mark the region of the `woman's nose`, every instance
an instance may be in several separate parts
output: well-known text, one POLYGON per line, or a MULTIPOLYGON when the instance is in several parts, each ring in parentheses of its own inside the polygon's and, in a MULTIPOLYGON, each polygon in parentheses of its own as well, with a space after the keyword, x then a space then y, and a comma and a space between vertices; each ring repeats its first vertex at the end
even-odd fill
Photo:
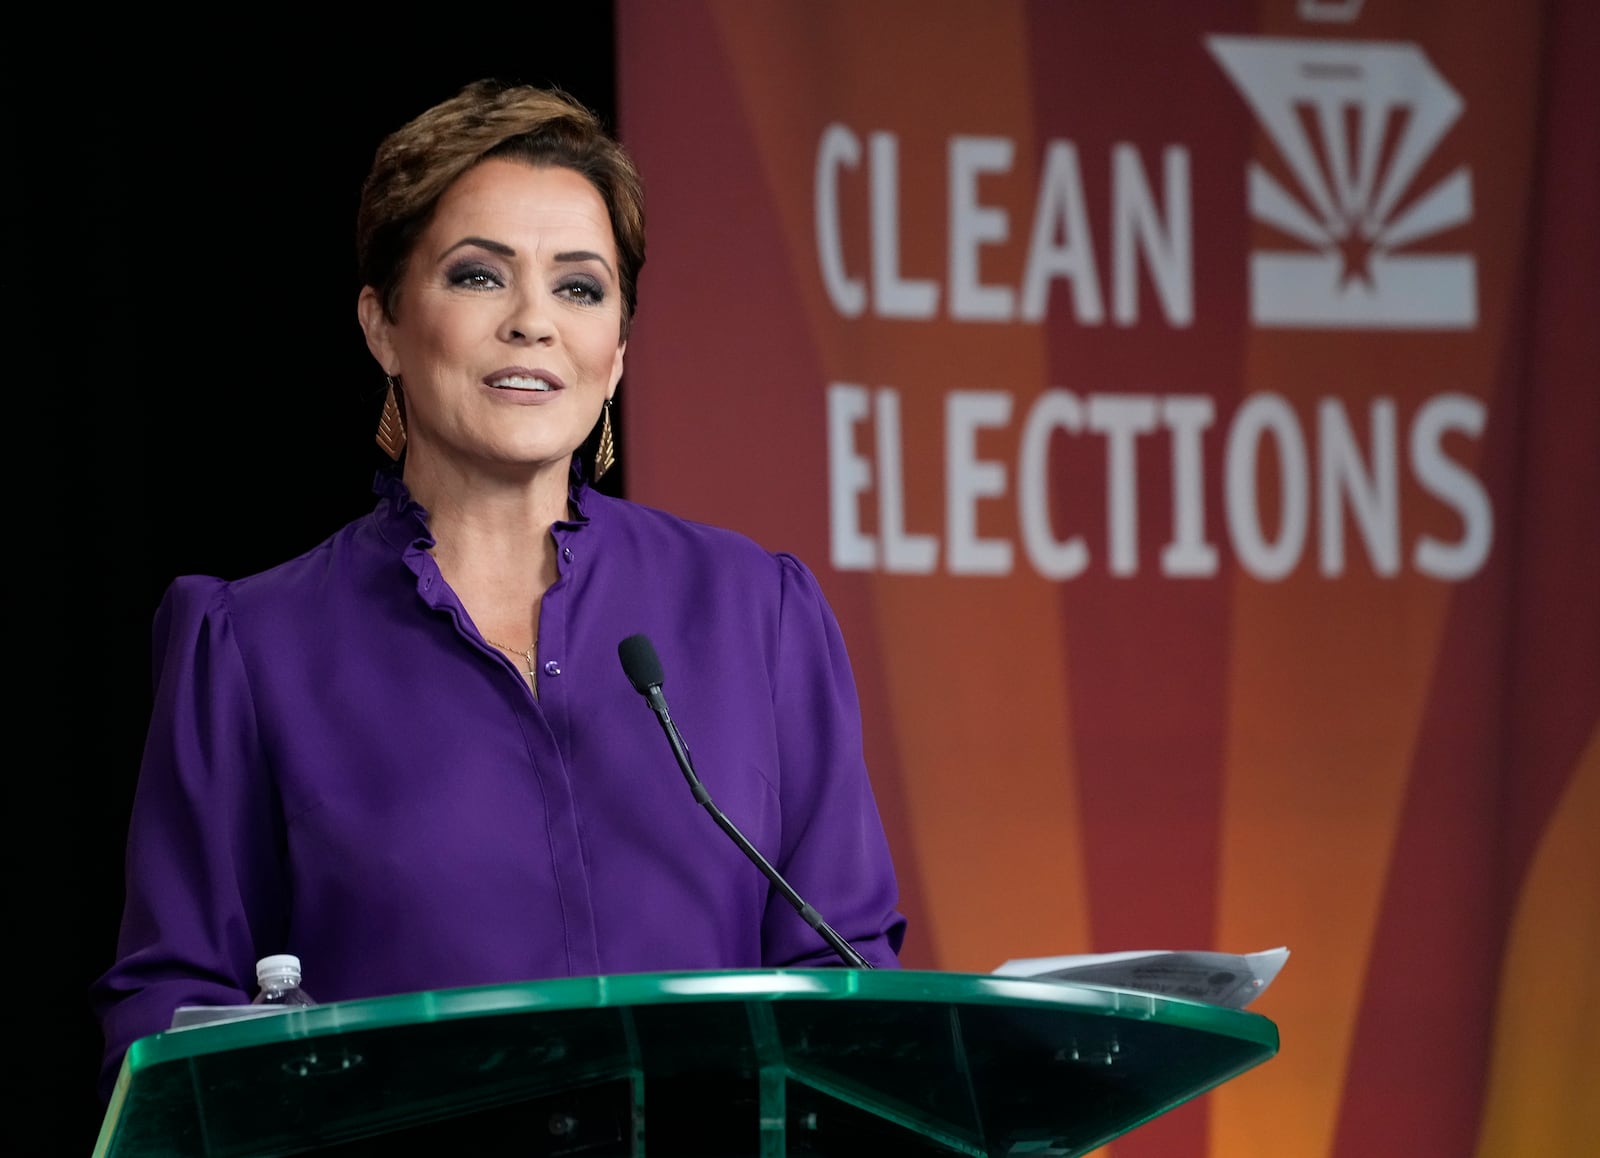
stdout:
POLYGON ((542 293, 516 294, 502 323, 500 336, 504 341, 520 344, 529 344, 551 340, 554 335, 552 316, 542 293))

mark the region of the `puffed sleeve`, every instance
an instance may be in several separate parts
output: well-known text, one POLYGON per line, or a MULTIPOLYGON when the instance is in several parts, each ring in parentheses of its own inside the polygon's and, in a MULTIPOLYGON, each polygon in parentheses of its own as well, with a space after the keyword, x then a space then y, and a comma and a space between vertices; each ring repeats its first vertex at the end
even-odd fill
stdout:
MULTIPOLYGON (((887 841, 865 763, 859 702, 841 629, 812 572, 795 557, 780 553, 781 599, 779 635, 772 682, 782 769, 779 787, 782 823, 779 872, 830 926, 876 967, 896 967, 907 921, 897 910, 898 890, 887 841)), ((795 914, 792 905, 774 889, 767 904, 762 932, 764 964, 780 967, 818 967, 842 963, 795 914)))
POLYGON ((174 1010, 182 1004, 235 1004, 250 1001, 257 945, 274 945, 286 921, 280 851, 284 842, 281 809, 262 758, 249 684, 226 606, 227 586, 217 579, 192 575, 173 582, 157 611, 153 633, 154 703, 131 814, 126 855, 126 897, 114 964, 91 988, 91 1001, 106 1036, 99 1090, 108 1098, 126 1050, 135 1039, 168 1029, 174 1010))

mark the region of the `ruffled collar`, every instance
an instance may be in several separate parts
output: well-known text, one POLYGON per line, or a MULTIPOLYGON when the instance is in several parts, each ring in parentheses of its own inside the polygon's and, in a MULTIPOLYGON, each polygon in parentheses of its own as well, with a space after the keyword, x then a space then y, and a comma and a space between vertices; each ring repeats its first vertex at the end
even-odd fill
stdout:
MULTIPOLYGON (((436 543, 428 524, 429 513, 410 493, 397 468, 378 468, 371 488, 379 500, 375 514, 387 540, 397 544, 406 543, 425 550, 436 543)), ((568 501, 570 518, 557 521, 557 528, 580 528, 591 522, 584 508, 592 491, 580 468, 575 463, 570 476, 568 501)))

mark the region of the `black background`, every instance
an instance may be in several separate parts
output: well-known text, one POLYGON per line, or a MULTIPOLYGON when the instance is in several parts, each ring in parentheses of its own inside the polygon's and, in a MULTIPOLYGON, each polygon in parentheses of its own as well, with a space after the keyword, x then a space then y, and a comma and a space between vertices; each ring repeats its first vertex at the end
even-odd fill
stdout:
MULTIPOLYGON (((12 707, 6 845, 6 1013, 21 1020, 6 1036, 4 1154, 89 1155, 104 1112, 94 1091, 101 1039, 85 997, 91 981, 111 963, 122 898, 122 851, 150 702, 150 621, 166 584, 183 572, 238 577, 300 553, 372 505, 372 474, 385 460, 372 441, 384 384, 357 325, 353 224, 359 186, 381 136, 477 77, 562 86, 626 135, 615 116, 613 14, 609 3, 496 11, 425 9, 429 23, 386 45, 354 33, 341 45, 291 30, 87 26, 10 37, 5 84, 9 146, 4 283, 9 349, 3 420, 9 484, 10 642, 2 651, 12 707)), ((618 411, 622 460, 604 489, 625 490, 626 418, 618 411)), ((356 24, 411 19, 398 8, 355 15, 356 24)))

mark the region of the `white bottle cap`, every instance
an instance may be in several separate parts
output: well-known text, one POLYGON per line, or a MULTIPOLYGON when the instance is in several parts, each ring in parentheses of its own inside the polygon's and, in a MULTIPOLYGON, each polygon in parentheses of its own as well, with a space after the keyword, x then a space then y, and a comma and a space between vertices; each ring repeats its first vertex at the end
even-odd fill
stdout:
POLYGON ((301 974, 301 963, 298 956, 290 954, 276 954, 259 959, 256 965, 257 980, 269 975, 277 975, 291 972, 297 975, 301 974))

